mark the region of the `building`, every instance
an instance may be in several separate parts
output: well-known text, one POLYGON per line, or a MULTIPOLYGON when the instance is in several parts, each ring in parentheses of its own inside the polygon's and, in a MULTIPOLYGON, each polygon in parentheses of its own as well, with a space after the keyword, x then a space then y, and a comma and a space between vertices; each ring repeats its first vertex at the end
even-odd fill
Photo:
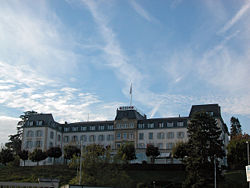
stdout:
MULTIPOLYGON (((138 160, 134 162, 140 162, 147 159, 145 155, 145 151, 147 144, 152 144, 158 147, 161 153, 161 157, 165 158, 169 156, 175 143, 188 140, 187 127, 192 114, 199 111, 205 111, 214 117, 222 131, 221 138, 224 142, 225 150, 228 143, 228 130, 221 116, 221 110, 219 104, 208 104, 204 105, 193 105, 190 112, 189 116, 185 117, 157 118, 148 118, 133 106, 129 106, 119 107, 116 112, 116 116, 114 120, 108 121, 93 121, 70 123, 65 122, 64 124, 59 123, 54 120, 52 114, 31 114, 23 127, 23 132, 22 149, 32 151, 36 148, 39 148, 45 151, 54 146, 58 146, 62 148, 66 145, 75 145, 80 146, 80 142, 84 146, 96 143, 104 146, 110 146, 112 150, 116 151, 123 143, 128 142, 133 143, 136 149, 138 160)), ((49 158, 41 162, 43 164, 51 164, 52 160, 49 158)), ((34 165, 31 161, 27 161, 26 165, 34 165)), ((226 165, 226 157, 222 163, 226 165)))

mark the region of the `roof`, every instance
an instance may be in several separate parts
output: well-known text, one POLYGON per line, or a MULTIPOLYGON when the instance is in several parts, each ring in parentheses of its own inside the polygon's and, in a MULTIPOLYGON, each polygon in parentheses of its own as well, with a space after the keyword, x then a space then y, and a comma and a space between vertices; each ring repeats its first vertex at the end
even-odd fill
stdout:
MULTIPOLYGON (((28 121, 36 121, 34 122, 39 121, 43 121, 43 124, 46 125, 51 125, 55 123, 58 123, 56 122, 55 122, 53 117, 51 113, 47 114, 40 113, 38 114, 32 114, 28 116, 28 121)), ((26 123, 27 125, 27 122, 26 123)))
POLYGON ((111 121, 90 121, 82 122, 68 123, 63 125, 76 126, 82 126, 97 125, 101 125, 105 124, 112 125, 114 124, 114 121, 110 120, 111 121))
POLYGON ((220 106, 217 104, 205 104, 203 105, 192 105, 189 116, 190 118, 194 113, 199 112, 213 112, 213 116, 216 117, 221 117, 221 113, 220 106))
POLYGON ((125 118, 128 119, 134 119, 139 120, 146 119, 146 118, 145 114, 144 116, 140 114, 137 110, 121 110, 117 109, 117 114, 115 118, 115 120, 121 120, 125 118))

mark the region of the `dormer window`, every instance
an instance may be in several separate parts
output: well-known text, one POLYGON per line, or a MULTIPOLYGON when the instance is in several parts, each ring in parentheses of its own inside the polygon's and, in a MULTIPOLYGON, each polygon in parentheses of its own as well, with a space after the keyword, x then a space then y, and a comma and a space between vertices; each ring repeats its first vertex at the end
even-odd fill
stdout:
POLYGON ((90 130, 93 131, 95 130, 95 126, 90 126, 90 130))
POLYGON ((167 122, 167 127, 173 127, 173 122, 167 122))
POLYGON ((177 126, 179 127, 183 127, 184 125, 184 123, 182 122, 177 122, 177 126))

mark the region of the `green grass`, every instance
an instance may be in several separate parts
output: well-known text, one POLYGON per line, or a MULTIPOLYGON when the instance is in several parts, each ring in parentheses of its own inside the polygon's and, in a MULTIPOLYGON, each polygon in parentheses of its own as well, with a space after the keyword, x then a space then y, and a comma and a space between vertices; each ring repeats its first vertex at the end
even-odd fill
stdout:
POLYGON ((220 182, 218 188, 248 188, 248 185, 246 179, 246 171, 244 170, 236 170, 232 171, 229 171, 225 173, 225 178, 223 182, 220 182))
MULTIPOLYGON (((70 180, 76 176, 76 169, 71 169, 64 165, 57 165, 55 166, 21 167, 6 167, 0 166, 0 181, 28 182, 37 182, 38 178, 56 178, 60 180, 60 185, 68 184, 70 180)), ((151 181, 156 181, 156 187, 160 187, 162 186, 157 186, 157 182, 160 182, 165 185, 169 184, 176 185, 174 187, 179 187, 184 180, 185 176, 185 171, 175 170, 127 170, 127 173, 131 178, 134 181, 135 185, 139 183, 149 185, 153 182, 151 181)), ((218 184, 217 188, 248 188, 248 185, 246 181, 246 177, 245 170, 236 170, 234 171, 229 171, 225 173, 225 179, 218 184)))
POLYGON ((26 182, 37 182, 38 178, 55 178, 60 179, 60 184, 62 185, 68 183, 72 178, 76 176, 76 170, 72 169, 70 169, 66 166, 61 165, 57 165, 55 166, 48 166, 28 167, 8 167, 8 166, 0 168, 0 181, 5 181, 26 182))

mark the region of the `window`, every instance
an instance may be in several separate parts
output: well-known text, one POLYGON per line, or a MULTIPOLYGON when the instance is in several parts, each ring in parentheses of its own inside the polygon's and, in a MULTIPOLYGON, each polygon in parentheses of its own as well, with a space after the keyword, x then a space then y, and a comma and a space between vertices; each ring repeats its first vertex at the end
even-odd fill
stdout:
POLYGON ((108 141, 113 141, 114 140, 114 136, 112 135, 108 135, 107 138, 108 141))
POLYGON ((139 140, 143 140, 144 138, 144 133, 139 133, 139 140))
POLYGON ((113 125, 108 125, 108 130, 113 130, 113 125))
POLYGON ((148 126, 148 128, 154 128, 154 123, 149 123, 148 126))
POLYGON ((51 141, 49 144, 50 149, 52 146, 53 148, 53 143, 51 141))
POLYGON ((42 124, 42 121, 36 121, 36 125, 39 126, 43 125, 42 124))
POLYGON ((68 136, 64 136, 64 143, 68 143, 69 141, 69 137, 68 136))
POLYGON ((159 128, 164 128, 164 123, 162 122, 159 123, 159 128))
POLYGON ((33 137, 33 131, 28 131, 27 133, 27 137, 33 137))
POLYGON ((103 141, 104 139, 104 135, 99 135, 98 137, 98 141, 103 141))
POLYGON ((153 133, 151 132, 149 132, 149 139, 153 139, 153 133))
POLYGON ((134 123, 130 123, 129 126, 129 128, 134 128, 134 123))
POLYGON ((213 116, 215 114, 212 112, 206 112, 206 114, 210 115, 208 116, 213 116))
POLYGON ((119 143, 116 144, 117 149, 121 147, 121 144, 119 143))
POLYGON ((78 136, 74 135, 73 137, 72 135, 72 142, 77 142, 78 140, 78 136))
POLYGON ((36 137, 41 137, 42 135, 42 131, 41 130, 37 130, 36 133, 36 137))
POLYGON ((184 125, 184 123, 182 122, 177 122, 177 126, 179 127, 183 127, 184 125))
POLYGON ((61 135, 56 136, 58 137, 58 141, 61 141, 61 135))
POLYGON ((78 132, 78 127, 72 127, 72 131, 76 132, 77 130, 78 132))
POLYGON ((28 149, 32 148, 32 144, 33 146, 32 141, 27 141, 26 144, 26 149, 28 149))
POLYGON ((33 121, 29 121, 29 126, 33 126, 33 121))
POLYGON ((139 143, 138 146, 138 148, 143 149, 141 148, 145 148, 145 144, 143 143, 139 143))
POLYGON ((158 134, 157 132, 157 138, 160 139, 164 139, 164 133, 163 132, 159 132, 158 134))
POLYGON ((167 127, 173 127, 173 122, 167 122, 167 127))
POLYGON ((35 145, 37 148, 42 147, 42 141, 37 141, 36 140, 35 145))
POLYGON ((166 149, 172 149, 174 144, 172 143, 167 143, 166 145, 166 149))
POLYGON ((104 125, 100 125, 99 128, 99 130, 104 130, 105 126, 104 125))
POLYGON ((53 139, 54 137, 54 132, 51 131, 50 134, 50 138, 53 139))
POLYGON ((138 124, 138 128, 141 129, 145 128, 144 127, 144 124, 138 124))
POLYGON ((184 132, 177 132, 177 138, 184 138, 184 132))
POLYGON ((64 127, 64 132, 68 132, 69 131, 69 127, 64 127))
POLYGON ((173 139, 174 137, 174 132, 168 132, 167 135, 168 140, 169 139, 173 139))
POLYGON ((116 127, 118 129, 122 128, 121 127, 121 124, 117 124, 116 127))
POLYGON ((119 133, 116 134, 116 139, 121 139, 121 134, 119 133))
POLYGON ((95 126, 90 126, 90 130, 93 131, 95 130, 95 126))
POLYGON ((134 134, 132 133, 130 133, 129 136, 130 139, 134 139, 134 134))
POLYGON ((159 149, 163 149, 163 143, 158 143, 157 146, 159 149))
POLYGON ((87 127, 81 126, 81 131, 86 131, 87 129, 87 127))
POLYGON ((89 141, 92 142, 94 142, 96 140, 96 136, 94 135, 90 135, 89 137, 89 141))
POLYGON ((127 139, 127 133, 123 133, 123 139, 127 139))
POLYGON ((87 140, 87 136, 85 135, 81 135, 80 138, 81 141, 86 142, 87 140))

